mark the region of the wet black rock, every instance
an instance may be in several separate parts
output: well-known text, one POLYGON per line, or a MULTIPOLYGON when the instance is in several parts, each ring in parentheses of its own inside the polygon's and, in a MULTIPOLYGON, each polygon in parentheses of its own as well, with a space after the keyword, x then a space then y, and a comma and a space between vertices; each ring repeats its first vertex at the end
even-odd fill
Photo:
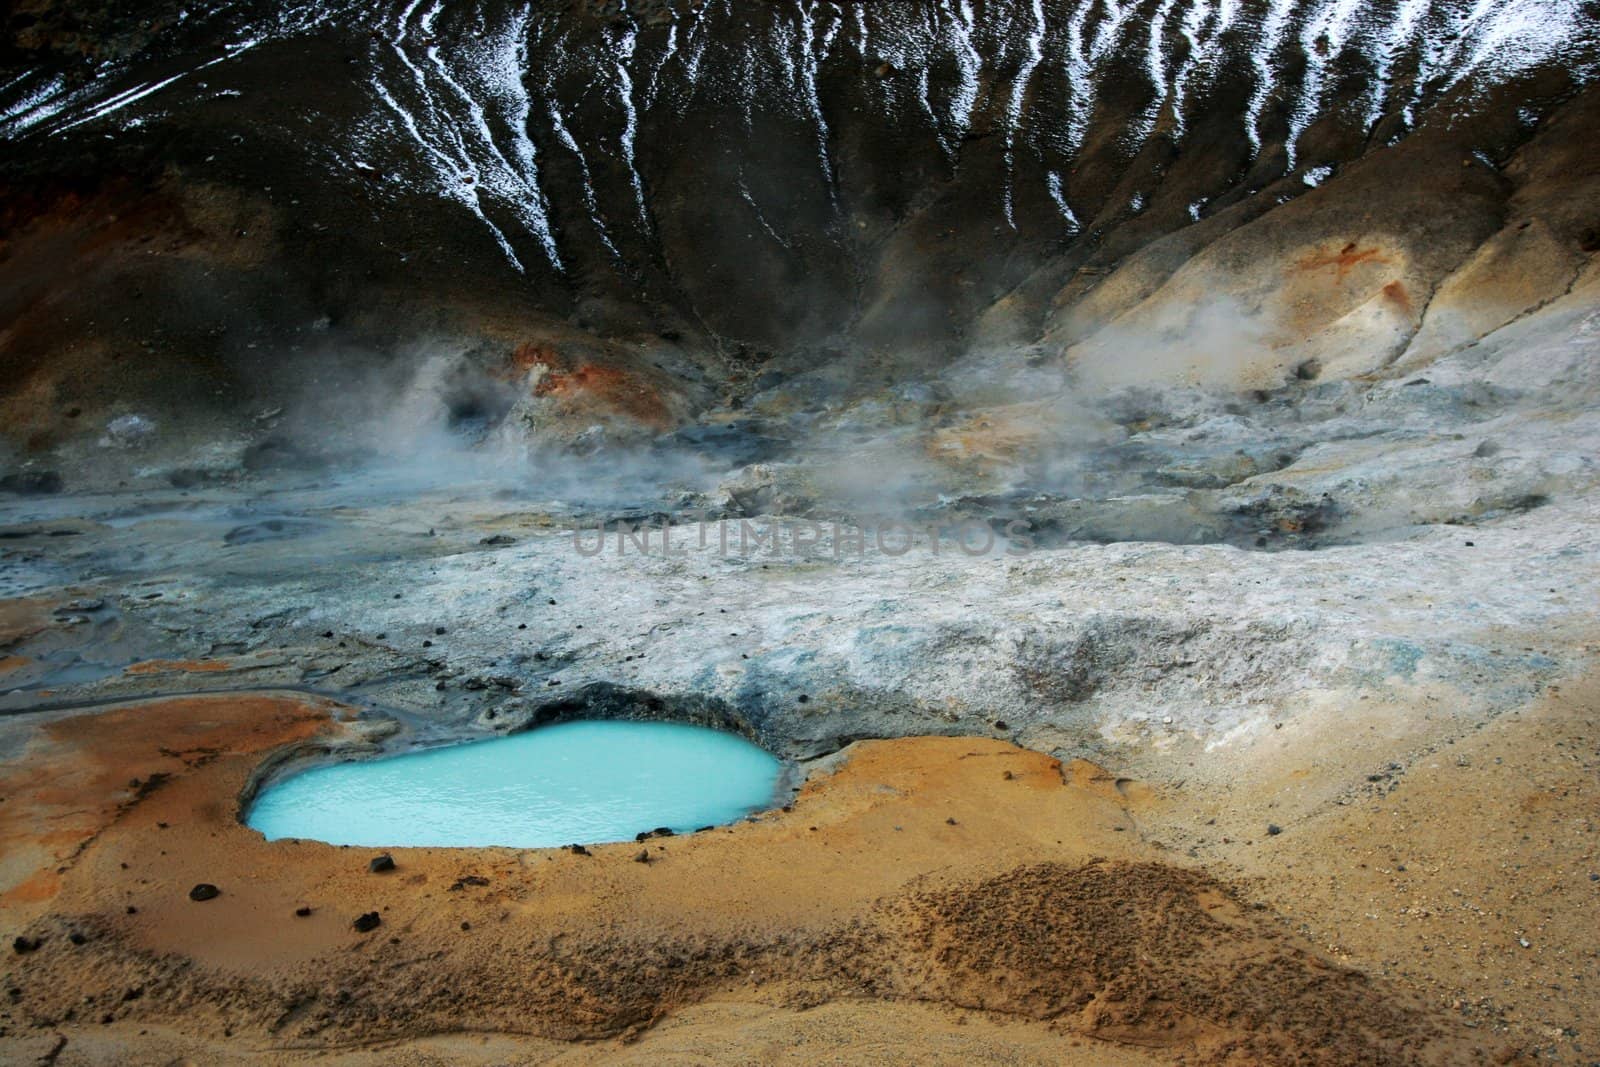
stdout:
POLYGON ((179 468, 168 472, 167 477, 168 483, 177 489, 189 489, 201 487, 218 480, 217 473, 199 468, 179 468))
POLYGON ((377 911, 370 911, 359 916, 351 923, 356 931, 363 933, 370 932, 381 925, 381 917, 377 911))
POLYGON ((52 471, 27 471, 8 474, 0 478, 0 492, 7 492, 27 496, 56 494, 63 489, 63 479, 59 473, 52 471))
POLYGON ((321 529, 323 524, 303 520, 281 519, 270 519, 261 522, 242 525, 229 530, 224 536, 224 543, 231 546, 244 545, 292 539, 308 535, 321 529))
POLYGON ((666 451, 688 449, 711 458, 732 468, 783 458, 792 451, 789 442, 761 432, 761 423, 742 419, 732 422, 688 427, 662 438, 657 446, 666 451))
POLYGON ((241 456, 241 467, 248 472, 310 470, 322 466, 325 461, 299 444, 280 438, 269 438, 249 446, 241 456))
POLYGON ((208 883, 198 883, 188 893, 190 901, 202 902, 213 899, 221 895, 218 886, 208 883))
POLYGON ((658 827, 651 830, 638 832, 635 836, 636 842, 642 842, 652 838, 675 836, 675 831, 668 827, 658 827))

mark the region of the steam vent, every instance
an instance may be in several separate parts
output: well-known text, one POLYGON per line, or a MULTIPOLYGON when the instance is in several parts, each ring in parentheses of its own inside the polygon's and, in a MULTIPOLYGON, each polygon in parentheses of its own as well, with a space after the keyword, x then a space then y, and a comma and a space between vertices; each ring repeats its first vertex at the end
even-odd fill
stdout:
POLYGON ((1600 1045, 1600 3, 1583 0, 14 0, 0 11, 0 1053, 3 1064, 488 1064, 1595 1065, 1600 1045))

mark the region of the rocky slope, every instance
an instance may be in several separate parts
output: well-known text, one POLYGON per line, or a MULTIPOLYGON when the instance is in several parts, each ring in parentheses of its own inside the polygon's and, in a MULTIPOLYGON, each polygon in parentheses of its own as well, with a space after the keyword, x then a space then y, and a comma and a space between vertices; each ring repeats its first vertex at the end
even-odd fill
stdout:
POLYGON ((118 414, 260 438, 242 415, 332 391, 362 395, 338 420, 365 419, 427 355, 450 354, 443 423, 520 417, 536 437, 565 441, 597 422, 608 440, 637 438, 757 403, 787 437, 813 430, 805 415, 920 382, 973 352, 1022 349, 1088 384, 1172 385, 1201 363, 1206 383, 1275 389, 1295 372, 1324 381, 1423 363, 1566 291, 1598 240, 1592 165, 1582 151, 1594 104, 1576 98, 1600 61, 1593 11, 1578 2, 1036 3, 463 5, 173 4, 136 15, 87 3, 23 3, 9 16, 0 130, 7 144, 3 282, 10 438, 38 453, 95 440, 118 414), (534 399, 500 385, 534 369, 534 399))

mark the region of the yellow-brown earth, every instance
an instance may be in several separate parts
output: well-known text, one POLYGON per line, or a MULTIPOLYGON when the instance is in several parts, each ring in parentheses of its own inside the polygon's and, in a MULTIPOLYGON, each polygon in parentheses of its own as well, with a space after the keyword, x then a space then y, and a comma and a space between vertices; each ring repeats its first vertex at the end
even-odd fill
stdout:
MULTIPOLYGON (((1203 830, 1197 799, 991 740, 940 737, 857 743, 831 771, 815 773, 790 807, 729 828, 589 850, 400 849, 392 873, 369 873, 372 850, 263 839, 238 821, 240 805, 267 754, 340 742, 350 731, 343 707, 274 693, 149 701, 43 721, 0 774, 5 933, 25 939, 8 950, 2 1042, 9 1062, 40 1056, 64 1063, 341 1059, 349 1062, 798 1061, 833 1056, 853 1062, 1507 1062, 1561 1018, 1576 1026, 1596 1006, 1580 978, 1600 943, 1592 923, 1595 705, 1587 689, 1491 725, 1456 751, 1502 762, 1457 774, 1454 762, 1413 774, 1379 804, 1335 809, 1279 839, 1285 847, 1196 861, 1159 844, 1179 826, 1203 830), (1505 986, 1465 1000, 1449 993, 1491 965, 1505 986), (1509 950, 1484 928, 1491 916, 1534 944, 1509 950), (372 910, 382 925, 360 934, 351 921, 372 910), (215 900, 191 901, 191 886, 217 884, 215 900)), ((1271 792, 1243 789, 1233 805, 1264 810, 1271 792)))

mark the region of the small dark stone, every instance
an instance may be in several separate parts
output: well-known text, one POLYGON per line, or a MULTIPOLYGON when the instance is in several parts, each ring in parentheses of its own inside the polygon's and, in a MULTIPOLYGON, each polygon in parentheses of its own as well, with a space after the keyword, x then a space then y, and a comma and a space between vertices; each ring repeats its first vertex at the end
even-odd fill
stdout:
POLYGON ((945 820, 947 825, 953 826, 958 825, 957 821, 952 817, 950 817, 945 820))
POLYGON ((364 933, 369 932, 381 925, 381 917, 378 912, 374 911, 362 914, 353 921, 354 930, 364 933))
POLYGON ((1476 542, 1468 540, 1463 543, 1467 547, 1474 547, 1476 542))
POLYGON ((650 862, 650 856, 647 850, 641 850, 634 858, 635 862, 646 864, 650 862))
POLYGON ((585 847, 579 844, 572 844, 564 847, 574 855, 585 856, 590 856, 591 854, 585 847))
POLYGON ((1004 780, 1014 780, 1014 775, 1012 771, 1007 770, 1003 772, 1002 776, 1004 780))
POLYGON ((1267 827, 1267 834, 1270 836, 1276 836, 1282 833, 1282 828, 1275 824, 1269 824, 1267 827))
POLYGON ((73 931, 67 936, 70 943, 76 946, 80 946, 86 943, 88 939, 85 935, 77 931, 73 931))
POLYGON ((434 631, 435 635, 443 635, 447 633, 447 628, 440 626, 435 626, 434 631))
POLYGON ((220 891, 217 886, 207 883, 198 883, 189 892, 189 898, 193 901, 199 902, 213 899, 220 895, 220 891))
POLYGON ((479 544, 486 546, 502 546, 511 545, 516 543, 516 539, 510 535, 504 534, 498 534, 480 539, 479 544))
POLYGON ((1002 720, 996 720, 993 725, 996 730, 1004 731, 1009 729, 1008 724, 1002 720))
POLYGON ((470 922, 466 921, 462 921, 460 924, 460 929, 463 931, 468 931, 472 928, 470 922))
POLYGON ((300 906, 295 909, 294 915, 301 918, 308 917, 312 914, 312 909, 308 906, 300 906))
POLYGON ((396 866, 395 862, 390 854, 384 853, 372 858, 369 862, 369 873, 382 873, 394 870, 396 866))
POLYGON ((459 891, 469 886, 486 886, 490 884, 488 879, 484 877, 475 875, 466 875, 456 880, 449 888, 452 891, 459 891))
POLYGON ((29 953, 38 949, 42 943, 40 939, 21 936, 17 936, 14 940, 12 946, 15 953, 19 955, 29 953))
POLYGON ((810 699, 808 695, 804 694, 800 694, 797 699, 798 702, 802 704, 808 703, 810 699))
POLYGON ((126 908, 126 914, 130 915, 137 914, 138 910, 137 906, 129 905, 126 908))

